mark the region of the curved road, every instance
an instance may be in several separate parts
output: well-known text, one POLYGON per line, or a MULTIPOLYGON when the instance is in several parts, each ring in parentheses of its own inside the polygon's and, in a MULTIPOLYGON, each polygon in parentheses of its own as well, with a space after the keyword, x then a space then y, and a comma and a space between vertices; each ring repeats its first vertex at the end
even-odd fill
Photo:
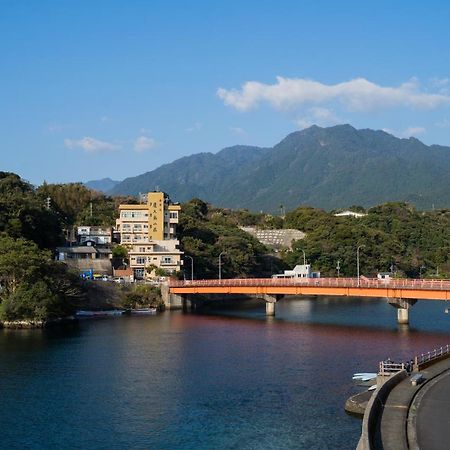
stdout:
POLYGON ((436 379, 435 383, 427 389, 420 402, 417 410, 416 427, 417 439, 420 449, 429 450, 448 450, 450 447, 450 372, 447 371, 436 379))

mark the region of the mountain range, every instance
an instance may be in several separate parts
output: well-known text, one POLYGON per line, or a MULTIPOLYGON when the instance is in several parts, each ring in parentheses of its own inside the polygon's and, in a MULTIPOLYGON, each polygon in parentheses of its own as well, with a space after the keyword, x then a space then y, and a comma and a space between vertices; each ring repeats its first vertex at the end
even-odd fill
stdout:
POLYGON ((254 211, 278 212, 282 204, 287 210, 303 204, 329 209, 341 208, 353 205, 370 206, 388 201, 408 201, 423 209, 446 207, 450 206, 450 147, 435 145, 427 146, 416 138, 400 139, 384 131, 367 129, 358 130, 349 125, 340 125, 326 128, 315 126, 290 134, 272 148, 265 148, 240 145, 226 148, 216 153, 200 153, 185 157, 138 176, 127 178, 106 191, 110 194, 135 195, 158 188, 168 193, 173 200, 182 202, 198 197, 217 206, 236 208, 247 208, 254 211))
POLYGON ((120 183, 120 181, 113 180, 110 178, 102 178, 104 179, 97 180, 93 180, 83 183, 89 188, 98 191, 106 193, 107 192, 114 188, 116 185, 120 183))

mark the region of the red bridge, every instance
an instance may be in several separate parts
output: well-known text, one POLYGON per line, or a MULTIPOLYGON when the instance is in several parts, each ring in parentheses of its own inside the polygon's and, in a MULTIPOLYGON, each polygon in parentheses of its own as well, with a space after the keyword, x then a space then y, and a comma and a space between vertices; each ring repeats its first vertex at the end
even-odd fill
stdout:
POLYGON ((276 301, 284 295, 371 297, 387 298, 392 305, 398 308, 398 323, 408 323, 408 309, 418 300, 450 300, 450 280, 394 279, 386 280, 362 278, 281 278, 202 280, 180 281, 172 279, 169 283, 169 293, 185 297, 197 294, 241 294, 261 296, 266 302, 266 311, 268 315, 274 315, 276 301))

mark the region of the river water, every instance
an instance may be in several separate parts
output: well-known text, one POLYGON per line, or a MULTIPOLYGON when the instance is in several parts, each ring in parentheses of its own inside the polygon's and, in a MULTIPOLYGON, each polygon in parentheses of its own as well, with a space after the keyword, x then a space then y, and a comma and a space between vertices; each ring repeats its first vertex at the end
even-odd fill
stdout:
POLYGON ((450 315, 444 314, 444 303, 419 301, 411 310, 411 328, 397 328, 395 309, 380 300, 366 299, 311 300, 289 299, 277 303, 277 318, 265 318, 264 304, 212 310, 202 314, 183 314, 180 310, 149 317, 121 317, 98 320, 86 320, 72 326, 49 330, 15 331, 0 330, 0 448, 11 449, 316 449, 355 449, 359 437, 361 422, 345 413, 343 408, 346 398, 357 391, 351 380, 353 372, 375 371, 379 361, 388 357, 397 361, 450 343, 450 315))

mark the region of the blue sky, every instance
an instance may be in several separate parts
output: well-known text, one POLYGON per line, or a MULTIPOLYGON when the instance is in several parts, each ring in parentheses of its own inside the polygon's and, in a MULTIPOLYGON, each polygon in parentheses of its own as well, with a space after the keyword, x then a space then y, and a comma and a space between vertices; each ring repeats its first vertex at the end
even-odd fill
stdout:
POLYGON ((415 136, 428 144, 450 145, 450 6, 445 2, 281 1, 92 1, 0 0, 0 102, 1 170, 14 171, 34 183, 80 181, 108 177, 119 179, 140 174, 185 155, 207 151, 214 152, 234 144, 273 146, 288 133, 316 123, 323 127, 348 122, 358 128, 386 129, 400 137, 415 136))

